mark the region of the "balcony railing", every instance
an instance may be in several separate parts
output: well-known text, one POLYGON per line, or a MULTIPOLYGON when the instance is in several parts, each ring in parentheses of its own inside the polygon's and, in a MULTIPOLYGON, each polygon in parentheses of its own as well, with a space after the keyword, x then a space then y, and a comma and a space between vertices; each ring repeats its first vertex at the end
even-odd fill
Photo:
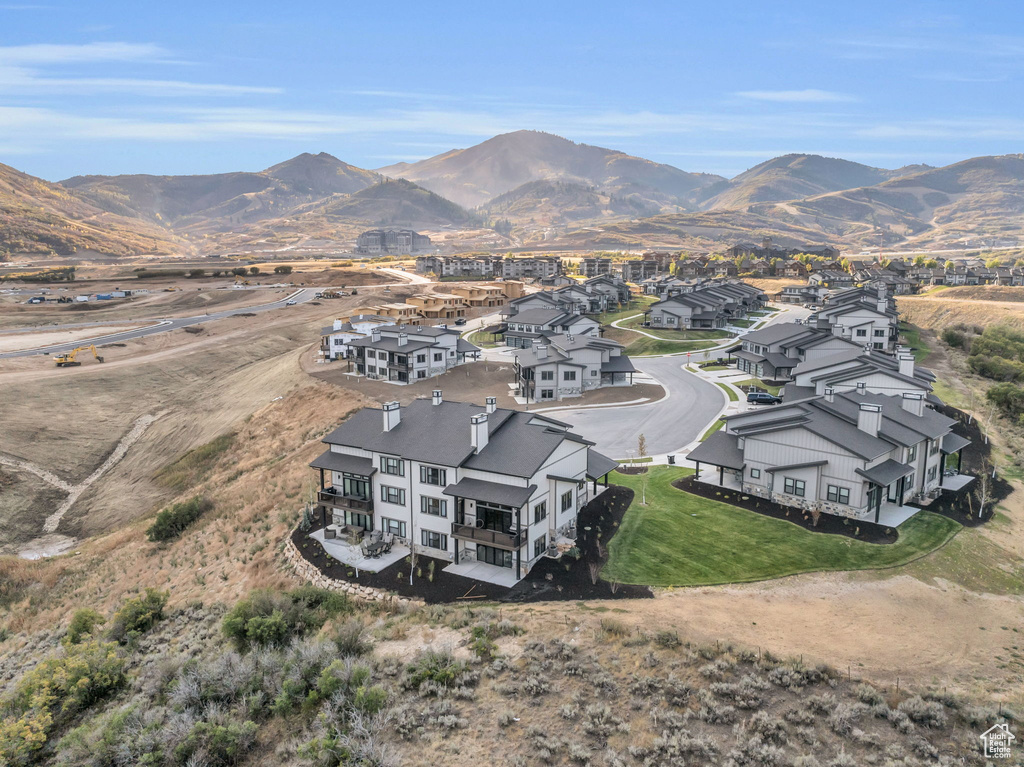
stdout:
POLYGON ((499 548, 516 550, 521 547, 525 541, 525 532, 507 533, 500 531, 486 529, 464 524, 452 523, 452 537, 469 540, 499 548))
POLYGON ((346 496, 331 489, 326 489, 319 491, 318 496, 319 502, 339 508, 352 510, 363 513, 371 513, 373 510, 373 500, 355 496, 346 496))

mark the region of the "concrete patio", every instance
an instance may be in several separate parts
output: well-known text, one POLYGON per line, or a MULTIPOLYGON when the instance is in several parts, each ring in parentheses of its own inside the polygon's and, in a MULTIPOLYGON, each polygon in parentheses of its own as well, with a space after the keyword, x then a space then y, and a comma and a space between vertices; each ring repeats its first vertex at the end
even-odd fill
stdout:
POLYGON ((510 588, 518 582, 513 568, 500 567, 477 561, 452 564, 444 568, 444 572, 510 588))
MULTIPOLYGON (((917 513, 923 509, 919 508, 887 502, 883 502, 879 511, 879 515, 878 524, 887 527, 894 528, 898 527, 917 513)), ((862 520, 874 522, 874 514, 869 514, 862 520)))
POLYGON ((972 475, 966 474, 958 474, 956 475, 943 477, 941 488, 944 491, 957 491, 962 489, 971 483, 976 478, 972 475))
POLYGON ((362 571, 377 573, 409 556, 411 552, 409 547, 395 543, 389 552, 377 558, 370 558, 364 557, 360 547, 348 544, 338 539, 325 539, 323 528, 312 533, 310 537, 320 542, 327 554, 345 564, 362 571))

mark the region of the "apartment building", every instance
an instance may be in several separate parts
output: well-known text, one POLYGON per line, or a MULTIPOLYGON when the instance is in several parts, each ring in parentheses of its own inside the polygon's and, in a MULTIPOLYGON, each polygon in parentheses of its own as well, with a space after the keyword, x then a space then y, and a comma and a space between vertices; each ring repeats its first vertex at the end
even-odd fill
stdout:
POLYGON ((509 257, 502 261, 502 277, 506 279, 535 279, 555 277, 564 274, 560 257, 525 257, 521 258, 509 257))
POLYGON ((429 236, 423 235, 409 229, 376 229, 362 232, 357 238, 356 253, 366 255, 375 255, 388 254, 392 255, 409 254, 429 249, 432 245, 429 236))
POLYGON ((435 390, 431 399, 417 400, 403 408, 396 402, 358 411, 323 439, 329 448, 310 464, 320 475, 319 510, 324 522, 390 533, 418 554, 451 563, 446 569, 459 574, 472 564, 474 576, 523 578, 543 556, 557 556, 558 547, 571 546, 576 536, 576 516, 596 489, 596 483, 617 465, 593 449, 593 444, 572 433, 570 425, 542 415, 497 408, 493 396, 484 405, 443 401, 441 390, 435 390))
POLYGON ((600 324, 591 317, 557 309, 526 309, 507 318, 503 332, 505 345, 515 348, 529 348, 536 344, 543 343, 548 336, 563 334, 581 337, 589 335, 597 338, 600 334, 600 324))
POLYGON ((905 347, 898 347, 895 355, 888 355, 875 350, 851 349, 810 357, 798 364, 792 371, 791 381, 785 385, 786 397, 799 398, 823 394, 826 388, 837 392, 868 392, 893 396, 905 394, 920 394, 930 402, 938 404, 939 400, 932 394, 935 375, 932 371, 917 365, 913 356, 905 347))
POLYGON ((775 384, 791 380, 795 369, 805 361, 813 361, 843 352, 864 353, 863 346, 821 330, 794 323, 781 323, 747 333, 742 339, 740 345, 729 350, 737 369, 775 384))
POLYGON ((579 267, 579 275, 589 278, 612 274, 612 258, 589 257, 581 260, 579 267))
POLYGON ((884 287, 878 288, 861 287, 836 293, 827 298, 824 306, 807 320, 814 326, 873 349, 893 353, 898 342, 899 332, 899 318, 892 295, 884 287))
POLYGON ((724 430, 715 433, 688 455, 696 465, 698 479, 807 511, 826 513, 895 526, 916 510, 903 508, 907 501, 926 501, 941 492, 946 455, 960 452, 970 442, 951 431, 955 421, 926 407, 923 396, 913 393, 891 396, 862 392, 837 393, 827 388, 824 394, 767 409, 726 417, 724 430), (718 468, 718 473, 706 471, 708 467, 718 468))
POLYGON ((332 325, 321 329, 321 351, 327 360, 347 359, 350 353, 349 343, 354 340, 370 337, 374 328, 398 324, 394 318, 381 316, 373 314, 361 314, 356 316, 337 318, 332 325))
POLYGON ((485 307, 490 308, 502 306, 506 303, 506 295, 505 288, 501 285, 469 285, 453 287, 451 293, 461 298, 465 305, 472 308, 485 307))
POLYGON ((591 335, 578 336, 559 334, 545 337, 544 342, 515 353, 515 382, 517 394, 530 402, 558 401, 581 396, 584 392, 599 388, 632 385, 632 376, 636 371, 629 357, 623 353, 623 344, 591 335))
POLYGON ((388 303, 365 307, 368 312, 378 316, 390 318, 395 320, 396 324, 405 325, 419 325, 423 323, 424 319, 418 312, 418 307, 408 303, 388 303))
POLYGON ((377 380, 384 380, 400 384, 410 384, 443 374, 453 367, 478 359, 481 349, 461 338, 458 331, 442 325, 436 327, 418 326, 390 325, 373 327, 370 336, 349 341, 349 371, 377 380))
POLYGON ((428 320, 449 320, 466 316, 467 308, 462 296, 452 293, 426 293, 409 297, 406 302, 415 307, 418 314, 428 320))
POLYGON ((654 277, 662 271, 658 260, 652 259, 642 259, 623 262, 621 266, 621 274, 624 281, 631 283, 638 284, 647 279, 654 277))
POLYGON ((503 258, 499 256, 486 255, 482 256, 461 257, 457 256, 424 256, 416 258, 416 271, 421 274, 432 273, 442 278, 485 279, 494 279, 502 276, 502 266, 503 258))
POLYGON ((766 297, 762 291, 743 282, 727 281, 717 281, 703 284, 690 291, 660 301, 652 305, 649 310, 650 327, 665 329, 712 329, 726 327, 731 321, 744 318, 748 314, 763 307, 766 297))

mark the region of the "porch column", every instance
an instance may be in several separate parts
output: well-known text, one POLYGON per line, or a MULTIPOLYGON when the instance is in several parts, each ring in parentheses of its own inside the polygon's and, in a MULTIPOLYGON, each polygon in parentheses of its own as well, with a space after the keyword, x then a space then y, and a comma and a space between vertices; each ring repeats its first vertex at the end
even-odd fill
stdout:
MULTIPOLYGON (((521 565, 522 545, 520 544, 516 549, 516 574, 517 580, 522 577, 521 565)), ((522 535, 522 524, 521 515, 522 507, 520 507, 516 510, 517 522, 517 535, 522 535)), ((528 542, 529 535, 527 535, 526 537, 528 542)))
POLYGON ((458 565, 459 561, 459 542, 457 538, 454 538, 454 564, 458 565))
POLYGON ((323 468, 319 469, 320 481, 320 488, 321 490, 325 489, 325 472, 323 468))
POLYGON ((325 505, 321 505, 322 518, 324 529, 327 526, 326 507, 325 505))
POLYGON ((719 469, 720 473, 720 486, 724 488, 724 467, 720 465, 719 469))
POLYGON ((945 470, 946 454, 940 452, 939 475, 939 487, 943 487, 944 472, 945 470))
POLYGON ((698 461, 694 461, 696 467, 695 474, 695 479, 698 480, 700 479, 700 462, 698 461))

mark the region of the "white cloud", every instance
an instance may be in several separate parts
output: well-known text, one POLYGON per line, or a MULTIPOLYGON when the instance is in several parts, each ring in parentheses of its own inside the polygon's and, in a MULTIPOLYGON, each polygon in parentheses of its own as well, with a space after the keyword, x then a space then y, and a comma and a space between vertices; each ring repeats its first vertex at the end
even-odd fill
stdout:
POLYGON ((784 103, 817 103, 840 102, 849 102, 857 100, 848 94, 814 89, 805 89, 803 90, 782 90, 772 91, 766 90, 746 91, 735 94, 740 97, 753 100, 784 103))
POLYGON ((114 61, 127 62, 167 60, 168 56, 167 51, 158 45, 146 43, 101 42, 75 45, 67 44, 37 44, 0 47, 0 63, 9 64, 32 65, 114 61))

